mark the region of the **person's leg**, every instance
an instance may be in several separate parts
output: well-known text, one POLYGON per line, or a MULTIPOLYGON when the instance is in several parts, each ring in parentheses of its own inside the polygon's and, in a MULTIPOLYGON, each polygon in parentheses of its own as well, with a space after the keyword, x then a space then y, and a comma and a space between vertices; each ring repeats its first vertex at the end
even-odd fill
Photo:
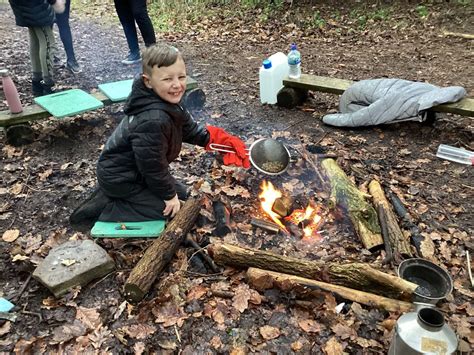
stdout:
POLYGON ((114 0, 116 11, 123 28, 127 41, 129 48, 130 54, 139 54, 139 47, 137 34, 136 30, 135 23, 132 11, 131 4, 135 0, 114 0))
POLYGON ((133 0, 132 3, 132 10, 133 16, 140 30, 144 42, 147 47, 156 43, 156 39, 154 30, 153 25, 147 11, 147 0, 133 0))
POLYGON ((76 60, 73 45, 72 35, 69 22, 71 0, 66 0, 65 7, 65 11, 60 14, 56 14, 56 22, 58 27, 61 40, 66 53, 67 60, 66 67, 74 73, 79 72, 80 68, 76 60))
POLYGON ((53 63, 52 59, 54 46, 54 35, 51 26, 46 26, 44 27, 39 27, 36 33, 38 37, 39 43, 39 58, 41 63, 41 67, 43 78, 43 90, 45 94, 52 93, 52 88, 54 85, 53 75, 54 77, 53 68, 53 63))
POLYGON ((39 56, 40 47, 39 46, 39 41, 38 37, 36 33, 39 29, 38 28, 34 28, 28 27, 29 35, 29 44, 30 56, 32 68, 32 91, 34 96, 43 96, 43 88, 41 82, 43 80, 43 76, 41 66, 41 62, 39 56))

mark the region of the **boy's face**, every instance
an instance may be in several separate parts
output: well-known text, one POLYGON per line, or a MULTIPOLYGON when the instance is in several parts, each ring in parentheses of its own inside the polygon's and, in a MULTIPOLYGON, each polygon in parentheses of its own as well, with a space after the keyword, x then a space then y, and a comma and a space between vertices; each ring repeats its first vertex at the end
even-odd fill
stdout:
POLYGON ((184 60, 178 57, 175 63, 167 67, 161 67, 153 66, 151 76, 144 73, 143 75, 143 79, 146 86, 151 89, 165 101, 175 104, 179 103, 184 94, 186 87, 186 72, 184 60))

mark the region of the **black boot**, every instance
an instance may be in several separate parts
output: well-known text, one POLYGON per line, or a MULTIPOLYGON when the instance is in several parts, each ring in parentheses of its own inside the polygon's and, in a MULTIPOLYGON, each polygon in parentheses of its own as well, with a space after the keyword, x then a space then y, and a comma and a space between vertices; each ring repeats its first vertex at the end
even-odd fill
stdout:
POLYGON ((41 82, 41 80, 32 80, 32 92, 34 97, 38 97, 43 95, 43 86, 41 82))
POLYGON ((43 91, 43 95, 48 95, 54 93, 53 86, 54 88, 54 82, 52 81, 43 81, 41 82, 43 91))
POLYGON ((75 209, 69 218, 69 221, 74 230, 85 231, 90 230, 99 217, 102 212, 107 204, 112 200, 105 195, 103 191, 99 188, 95 188, 90 197, 88 198, 75 209))

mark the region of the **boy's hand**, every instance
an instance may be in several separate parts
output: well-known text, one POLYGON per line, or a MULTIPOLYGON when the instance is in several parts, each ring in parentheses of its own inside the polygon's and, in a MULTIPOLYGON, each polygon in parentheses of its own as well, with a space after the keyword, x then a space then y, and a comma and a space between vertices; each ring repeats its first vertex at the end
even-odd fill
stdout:
POLYGON ((174 217, 176 214, 180 209, 181 205, 177 195, 177 193, 173 198, 169 200, 165 200, 165 208, 163 212, 164 216, 174 217))
POLYGON ((241 166, 245 168, 249 168, 250 164, 249 157, 248 157, 245 143, 239 138, 230 134, 221 128, 207 125, 207 129, 210 135, 210 139, 206 149, 210 151, 209 145, 213 143, 218 144, 229 146, 233 150, 237 153, 229 153, 221 152, 223 157, 223 161, 225 165, 232 165, 241 166))
POLYGON ((53 4, 52 6, 55 12, 56 13, 60 14, 64 12, 65 10, 65 0, 56 0, 53 4))

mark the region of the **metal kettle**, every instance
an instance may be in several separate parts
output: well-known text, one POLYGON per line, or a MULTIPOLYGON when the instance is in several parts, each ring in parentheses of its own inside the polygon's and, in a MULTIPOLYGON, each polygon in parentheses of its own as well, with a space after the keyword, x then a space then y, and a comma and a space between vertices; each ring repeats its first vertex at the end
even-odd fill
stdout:
POLYGON ((443 355, 454 354, 458 345, 458 340, 456 335, 452 329, 445 323, 443 313, 430 306, 421 308, 415 312, 407 313, 400 317, 396 324, 395 331, 388 355, 397 355, 432 354, 443 355))

